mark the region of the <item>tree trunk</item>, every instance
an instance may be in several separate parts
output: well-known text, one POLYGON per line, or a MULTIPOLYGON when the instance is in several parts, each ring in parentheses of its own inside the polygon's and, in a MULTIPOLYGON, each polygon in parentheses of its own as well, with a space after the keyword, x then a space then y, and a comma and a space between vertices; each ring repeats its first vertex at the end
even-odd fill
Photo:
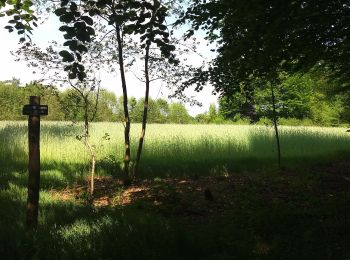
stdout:
POLYGON ((272 116, 275 132, 276 143, 277 147, 278 157, 278 166, 280 170, 281 168, 281 152, 279 135, 277 121, 276 104, 275 100, 275 96, 273 86, 271 82, 271 94, 272 108, 273 108, 272 112, 272 116))
POLYGON ((85 131, 84 138, 85 145, 89 151, 90 152, 91 160, 91 166, 90 185, 90 194, 93 199, 94 187, 94 179, 95 171, 96 159, 95 152, 90 142, 89 129, 88 109, 88 101, 86 96, 84 96, 84 101, 85 105, 84 110, 84 127, 85 131))
POLYGON ((118 24, 116 24, 116 33, 118 45, 118 55, 119 63, 121 78, 123 93, 123 105, 125 122, 124 129, 124 139, 125 149, 124 162, 123 175, 122 177, 124 185, 126 186, 130 185, 131 179, 130 181, 129 166, 131 157, 130 154, 130 120, 128 108, 128 102, 127 89, 125 75, 124 67, 123 52, 123 44, 122 42, 120 28, 118 24))
POLYGON ((136 159, 134 167, 134 176, 137 176, 138 174, 139 165, 143 146, 147 123, 148 110, 149 102, 149 90, 150 86, 149 73, 148 62, 149 64, 149 52, 150 46, 148 43, 146 47, 145 60, 145 65, 144 63, 145 69, 145 83, 146 87, 145 94, 144 107, 142 123, 142 127, 141 134, 139 140, 139 145, 138 147, 136 159))

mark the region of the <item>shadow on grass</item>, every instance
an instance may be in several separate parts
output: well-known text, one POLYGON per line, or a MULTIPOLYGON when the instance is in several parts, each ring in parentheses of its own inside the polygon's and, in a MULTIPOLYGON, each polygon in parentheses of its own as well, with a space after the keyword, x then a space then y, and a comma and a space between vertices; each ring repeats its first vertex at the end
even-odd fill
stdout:
MULTIPOLYGON (((174 177, 211 176, 243 172, 277 171, 279 171, 276 145, 274 136, 269 134, 257 132, 249 133, 245 145, 240 144, 237 140, 222 144, 221 145, 220 140, 204 139, 203 143, 197 142, 188 147, 185 141, 180 144, 175 144, 174 149, 170 145, 164 147, 171 147, 161 152, 148 151, 146 146, 141 159, 140 176, 144 178, 165 177, 165 178, 174 177)), ((348 160, 350 153, 350 136, 323 135, 322 132, 316 134, 310 133, 305 132, 292 132, 285 134, 281 134, 281 141, 282 167, 295 168, 309 167, 310 165, 322 163, 329 163, 335 160, 348 160)))
MULTIPOLYGON (((129 206, 96 208, 74 201, 62 201, 54 200, 47 191, 53 188, 62 189, 87 175, 86 165, 78 164, 66 164, 59 162, 45 162, 42 166, 42 193, 40 205, 40 226, 32 243, 27 239, 24 225, 26 192, 26 166, 23 149, 14 147, 11 152, 1 157, 0 222, 0 254, 3 259, 19 259, 27 257, 30 251, 36 259, 224 259, 348 259, 350 255, 350 195, 348 190, 329 189, 330 183, 314 178, 309 180, 301 179, 297 181, 292 193, 283 193, 285 186, 280 184, 286 177, 276 178, 276 174, 267 180, 258 178, 240 190, 233 186, 235 205, 222 216, 215 216, 201 221, 197 218, 190 221, 169 214, 165 215, 156 210, 135 203, 129 206), (306 206, 293 203, 293 196, 297 196, 299 200, 308 202, 306 206), (323 196, 318 195, 319 189, 324 189, 323 196)), ((144 156, 142 177, 177 177, 181 176, 233 174, 237 171, 245 171, 276 168, 275 159, 270 141, 251 137, 250 144, 252 148, 266 146, 266 156, 249 155, 248 151, 242 151, 242 155, 228 154, 222 157, 214 151, 208 150, 205 157, 192 160, 190 156, 182 156, 183 159, 172 160, 159 156, 144 156)), ((287 157, 284 162, 294 166, 301 162, 332 161, 337 152, 328 153, 330 154, 305 157, 296 155, 287 157)), ((105 162, 99 165, 107 174, 111 172, 116 162, 105 162)), ((346 152, 342 152, 344 160, 348 160, 345 156, 346 152)), ((296 178, 305 172, 301 171, 296 178)))
POLYGON ((249 186, 235 191, 234 201, 240 204, 227 211, 223 215, 206 218, 183 219, 170 214, 160 214, 158 210, 135 203, 128 206, 94 208, 88 205, 71 201, 43 200, 40 209, 40 226, 33 242, 27 240, 24 225, 24 201, 19 199, 14 190, 6 196, 0 192, 1 213, 0 238, 0 253, 3 259, 24 258, 31 252, 34 259, 234 259, 347 259, 350 255, 349 243, 350 239, 350 193, 335 193, 330 197, 306 197, 308 202, 313 203, 311 207, 293 203, 293 197, 301 194, 304 188, 300 186, 297 190, 284 200, 280 199, 276 190, 282 192, 280 180, 267 182, 256 182, 250 182, 249 186), (269 199, 265 194, 270 194, 270 190, 274 192, 269 199), (267 205, 263 200, 268 200, 267 205))
MULTIPOLYGON (((277 158, 269 157, 264 158, 252 157, 248 156, 244 158, 218 159, 212 161, 208 160, 202 162, 198 161, 193 161, 189 158, 181 161, 163 161, 154 157, 152 158, 145 158, 141 163, 139 177, 147 179, 148 178, 178 178, 185 177, 196 178, 202 176, 219 176, 245 173, 246 172, 255 172, 259 174, 263 172, 277 173, 280 171, 277 162, 277 158)), ((293 169, 291 170, 301 169, 300 174, 302 174, 304 169, 320 164, 328 164, 333 162, 342 160, 347 161, 350 156, 350 151, 345 150, 331 153, 326 155, 304 156, 299 156, 297 155, 284 157, 282 153, 282 168, 285 169, 293 169)))

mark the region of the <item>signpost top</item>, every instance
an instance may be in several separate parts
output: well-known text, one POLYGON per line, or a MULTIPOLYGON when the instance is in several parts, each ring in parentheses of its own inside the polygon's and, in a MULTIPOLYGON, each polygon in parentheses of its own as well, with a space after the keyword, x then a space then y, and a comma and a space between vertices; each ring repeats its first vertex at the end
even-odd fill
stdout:
POLYGON ((43 116, 48 115, 48 106, 46 105, 24 105, 23 107, 22 114, 25 115, 39 116, 43 116))
POLYGON ((38 96, 30 96, 30 104, 26 105, 23 106, 22 114, 24 115, 33 116, 41 116, 48 115, 48 106, 46 105, 40 105, 40 97, 38 96))

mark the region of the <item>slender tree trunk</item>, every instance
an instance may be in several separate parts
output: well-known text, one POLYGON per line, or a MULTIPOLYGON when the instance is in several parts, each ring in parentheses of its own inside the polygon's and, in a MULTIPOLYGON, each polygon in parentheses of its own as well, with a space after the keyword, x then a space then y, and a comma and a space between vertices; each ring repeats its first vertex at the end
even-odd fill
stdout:
POLYGON ((89 129, 88 109, 88 102, 87 97, 84 97, 85 108, 84 109, 84 127, 85 131, 84 138, 85 145, 89 151, 91 158, 91 166, 90 185, 90 195, 93 196, 94 190, 94 179, 95 171, 96 159, 95 152, 90 142, 89 129))
POLYGON ((116 32, 118 47, 118 55, 120 71, 122 84, 123 94, 123 105, 125 122, 124 129, 124 137, 125 151, 124 160, 123 177, 122 175, 124 185, 126 186, 130 185, 131 179, 130 181, 129 166, 131 157, 130 152, 130 120, 128 106, 128 99, 126 82, 125 75, 124 67, 123 52, 123 45, 121 35, 120 28, 118 24, 116 24, 116 32))
POLYGON ((95 169, 96 161, 96 157, 93 153, 92 156, 91 160, 92 158, 91 172, 91 179, 90 188, 91 194, 93 197, 94 189, 94 181, 95 169))
POLYGON ((137 176, 138 174, 139 165, 143 146, 147 123, 148 110, 149 102, 149 90, 150 86, 149 73, 149 52, 150 46, 149 43, 146 47, 145 60, 145 65, 144 63, 145 69, 145 83, 146 87, 145 94, 144 107, 142 123, 142 127, 141 134, 139 140, 139 145, 138 147, 136 159, 134 167, 134 176, 137 176))
POLYGON ((278 165, 280 170, 281 168, 281 152, 279 134, 277 121, 276 104, 274 89, 272 84, 272 82, 270 86, 271 90, 271 94, 272 108, 273 108, 272 112, 272 116, 275 132, 276 143, 277 147, 278 157, 278 165))

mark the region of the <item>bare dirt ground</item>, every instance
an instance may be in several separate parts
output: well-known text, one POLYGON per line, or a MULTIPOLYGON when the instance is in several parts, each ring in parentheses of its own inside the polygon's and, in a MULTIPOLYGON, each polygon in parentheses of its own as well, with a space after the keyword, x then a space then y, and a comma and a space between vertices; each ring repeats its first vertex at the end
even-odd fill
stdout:
MULTIPOLYGON (((138 207, 158 210, 164 214, 194 219, 207 218, 211 216, 217 216, 224 215, 232 210, 244 208, 265 207, 278 204, 288 204, 294 207, 311 208, 315 206, 315 200, 320 201, 338 197, 350 190, 350 162, 339 162, 323 165, 317 165, 302 172, 294 170, 283 169, 280 173, 274 173, 270 175, 266 173, 251 173, 229 174, 218 177, 201 177, 194 179, 168 179, 138 180, 128 187, 124 187, 119 180, 105 177, 95 178, 95 186, 94 199, 89 201, 96 207, 120 207, 134 205, 138 207)), ((67 189, 53 192, 56 198, 66 200, 74 200, 83 202, 89 200, 89 180, 87 179, 67 189)))

